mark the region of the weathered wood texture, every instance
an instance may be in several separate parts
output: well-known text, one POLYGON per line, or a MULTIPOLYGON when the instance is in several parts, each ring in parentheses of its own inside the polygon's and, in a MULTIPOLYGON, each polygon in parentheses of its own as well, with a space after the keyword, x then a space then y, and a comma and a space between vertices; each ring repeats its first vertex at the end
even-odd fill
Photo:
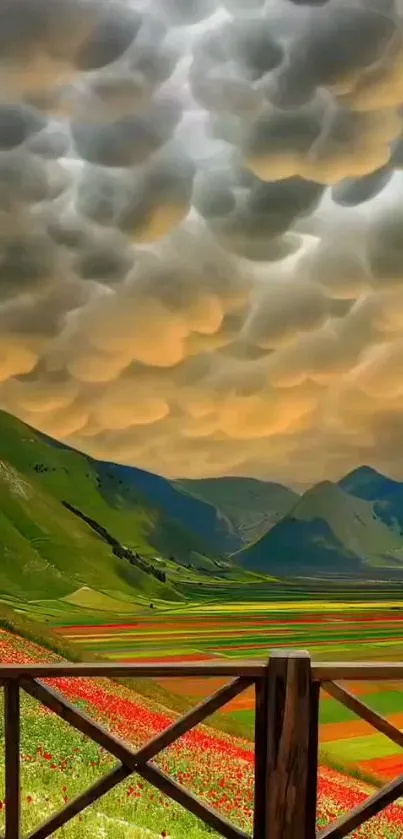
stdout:
POLYGON ((322 682, 346 680, 350 681, 362 681, 403 680, 403 662, 320 662, 312 665, 312 678, 316 681, 322 682))
POLYGON ((21 806, 20 783, 20 699, 18 682, 13 681, 5 684, 4 701, 5 747, 5 782, 6 814, 5 835, 6 839, 20 839, 20 810, 21 806))
POLYGON ((253 833, 254 839, 260 839, 267 835, 267 815, 266 800, 268 779, 267 774, 268 719, 268 677, 256 683, 255 688, 255 779, 254 802, 254 822, 253 833))
MULTIPOLYGON (((0 665, 0 685, 11 679, 70 677, 141 678, 154 678, 171 677, 175 678, 194 677, 242 677, 254 679, 264 678, 268 661, 233 661, 217 660, 206 662, 151 664, 116 664, 107 662, 87 663, 50 663, 46 664, 0 665)), ((312 664, 311 672, 313 681, 364 680, 378 681, 383 680, 403 680, 403 662, 376 663, 372 662, 323 662, 312 664)))
POLYGON ((317 710, 316 697, 312 694, 311 663, 309 654, 302 652, 289 653, 273 652, 270 657, 268 672, 268 703, 267 796, 266 800, 267 818, 265 839, 307 839, 306 826, 310 823, 315 806, 317 781, 317 755, 316 732, 319 720, 311 720, 311 714, 317 710))
POLYGON ((73 678, 90 677, 115 678, 150 678, 175 677, 179 678, 192 677, 242 677, 255 679, 262 675, 266 668, 266 662, 254 661, 230 661, 223 659, 218 659, 213 661, 203 662, 152 664, 139 663, 135 664, 118 664, 106 662, 86 663, 69 663, 65 662, 41 664, 0 664, 0 683, 13 678, 18 679, 36 678, 41 679, 65 677, 73 678))
POLYGON ((305 839, 315 839, 316 833, 317 790, 318 782, 318 758, 319 736, 319 712, 320 684, 317 682, 311 682, 309 719, 310 719, 308 754, 308 766, 307 793, 305 821, 305 839))
MULTIPOLYGON (((153 678, 172 677, 176 678, 193 677, 242 677, 256 679, 264 677, 268 661, 233 661, 217 660, 206 662, 151 664, 117 664, 105 662, 89 663, 63 663, 12 665, 0 665, 0 684, 10 679, 36 678, 40 679, 60 677, 78 678, 83 677, 128 678, 153 678)), ((313 681, 362 680, 378 681, 383 680, 403 680, 403 662, 376 663, 372 662, 323 662, 312 664, 311 672, 313 681)))

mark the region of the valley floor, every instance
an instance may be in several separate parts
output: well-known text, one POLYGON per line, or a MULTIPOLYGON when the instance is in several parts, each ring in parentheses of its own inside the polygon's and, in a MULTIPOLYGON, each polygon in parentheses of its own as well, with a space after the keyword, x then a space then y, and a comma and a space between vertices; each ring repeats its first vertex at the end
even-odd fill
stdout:
MULTIPOLYGON (((139 615, 130 622, 59 627, 58 632, 86 655, 99 654, 113 661, 167 661, 251 658, 265 659, 273 648, 309 649, 314 660, 358 660, 367 659, 390 660, 403 659, 403 609, 398 600, 392 604, 368 599, 357 603, 312 601, 235 604, 214 603, 172 608, 159 615, 139 615)), ((323 692, 320 705, 320 746, 324 761, 331 765, 343 765, 350 771, 358 769, 366 775, 388 779, 403 771, 403 754, 398 747, 323 692)), ((202 679, 182 680, 165 678, 155 682, 149 695, 180 711, 190 701, 197 701, 222 685, 224 681, 202 679)), ((348 686, 354 692, 360 692, 367 704, 399 727, 403 727, 403 698, 402 683, 365 683, 348 686)), ((214 725, 252 741, 254 734, 254 691, 250 690, 238 697, 214 718, 214 725)))

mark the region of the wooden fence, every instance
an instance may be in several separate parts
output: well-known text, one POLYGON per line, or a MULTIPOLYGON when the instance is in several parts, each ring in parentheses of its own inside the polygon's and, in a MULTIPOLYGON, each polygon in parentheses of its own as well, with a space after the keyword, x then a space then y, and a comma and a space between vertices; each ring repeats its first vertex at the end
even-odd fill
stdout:
POLYGON ((0 665, 0 684, 4 687, 6 791, 6 820, 5 839, 20 839, 20 692, 24 691, 102 747, 118 760, 116 767, 30 834, 26 839, 45 839, 134 772, 228 839, 249 839, 247 834, 163 772, 153 760, 160 752, 250 686, 254 685, 256 700, 255 742, 255 779, 253 839, 342 839, 403 794, 403 775, 386 785, 353 810, 317 833, 315 824, 316 818, 319 692, 321 688, 403 749, 403 733, 338 683, 344 680, 403 680, 403 664, 312 663, 308 652, 273 651, 267 662, 239 662, 219 661, 204 663, 118 665, 106 663, 88 664, 0 665), (41 680, 55 677, 168 677, 232 677, 230 682, 180 718, 138 750, 133 749, 88 717, 41 680))

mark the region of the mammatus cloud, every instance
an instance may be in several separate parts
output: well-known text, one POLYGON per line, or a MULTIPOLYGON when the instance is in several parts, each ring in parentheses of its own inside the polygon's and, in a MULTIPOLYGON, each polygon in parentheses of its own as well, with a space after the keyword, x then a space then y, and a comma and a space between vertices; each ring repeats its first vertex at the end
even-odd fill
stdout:
POLYGON ((335 477, 365 461, 402 478, 403 362, 403 6, 400 0, 116 0, 8 0, 0 8, 0 405, 43 431, 98 457, 132 464, 172 476, 247 474, 299 484, 335 477))

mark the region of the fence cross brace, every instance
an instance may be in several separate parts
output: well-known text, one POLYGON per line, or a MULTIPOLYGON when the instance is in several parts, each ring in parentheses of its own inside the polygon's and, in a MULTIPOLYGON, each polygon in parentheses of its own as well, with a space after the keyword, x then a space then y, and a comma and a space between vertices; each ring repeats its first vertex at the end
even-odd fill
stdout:
MULTIPOLYGON (((44 839, 135 772, 210 826, 218 830, 228 839, 250 839, 247 834, 208 805, 203 802, 151 762, 159 753, 254 683, 252 678, 239 677, 218 690, 210 697, 197 705, 136 751, 76 708, 59 693, 37 679, 22 679, 20 685, 23 690, 83 734, 89 737, 120 762, 115 768, 70 802, 61 810, 29 834, 27 839, 44 839)), ((17 820, 13 818, 13 828, 7 832, 7 814, 6 810, 6 839, 19 839, 19 810, 17 820)), ((18 692, 18 681, 14 680, 9 683, 18 692)), ((12 801, 17 801, 16 789, 12 801)))

